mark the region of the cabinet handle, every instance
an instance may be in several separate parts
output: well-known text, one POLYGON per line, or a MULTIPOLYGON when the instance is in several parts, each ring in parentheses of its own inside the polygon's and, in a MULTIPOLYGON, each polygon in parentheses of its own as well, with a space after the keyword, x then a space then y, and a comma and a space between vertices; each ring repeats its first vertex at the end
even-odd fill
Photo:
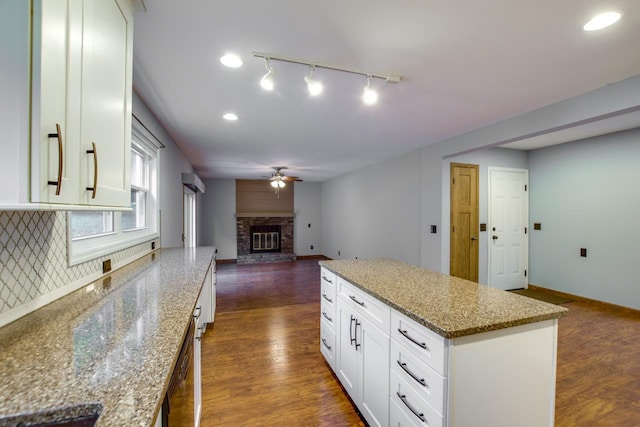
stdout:
POLYGON ((361 306, 365 307, 365 303, 360 301, 358 301, 356 297, 352 295, 349 295, 350 299, 352 300, 361 306))
POLYGON ((362 331, 361 323, 356 318, 355 320, 355 326, 354 330, 355 334, 354 341, 355 339, 355 346, 356 350, 362 345, 356 341, 358 336, 357 333, 357 329, 359 325, 362 331))
POLYGON ((196 319, 198 319, 200 316, 201 312, 201 308, 199 305, 194 311, 193 317, 196 319))
POLYGON ((399 361, 401 360, 397 360, 398 365, 412 378, 423 386, 428 388, 426 383, 425 380, 420 378, 408 369, 406 363, 403 363, 399 361))
POLYGON ((397 392, 397 395, 400 399, 411 412, 423 422, 427 421, 426 420, 423 413, 418 412, 410 405, 406 399, 406 395, 402 394, 399 393, 401 392, 397 392))
POLYGON ((429 349, 426 344, 427 343, 417 341, 417 340, 413 338, 408 334, 406 330, 402 330, 401 328, 398 328, 398 332, 399 332, 406 338, 415 344, 424 349, 428 351, 429 351, 429 349))
POLYGON ((350 317, 350 341, 351 345, 353 345, 355 341, 355 337, 354 339, 353 334, 352 330, 353 330, 352 326, 354 322, 355 319, 352 314, 350 317))
POLYGON ((92 142, 92 149, 85 152, 88 154, 93 154, 94 158, 94 172, 93 187, 86 187, 87 192, 88 191, 92 191, 92 195, 91 198, 94 199, 96 198, 97 187, 98 181, 98 163, 97 150, 95 142, 92 142))
POLYGON ((326 298, 324 299, 331 303, 333 302, 332 299, 331 299, 324 293, 322 293, 323 298, 326 298))
POLYGON ((196 340, 201 341, 203 333, 203 327, 199 327, 197 328, 199 332, 197 336, 196 337, 195 336, 196 340))
POLYGON ((333 282, 325 276, 323 274, 322 279, 324 280, 331 284, 333 284, 333 282))
POLYGON ((58 146, 58 164, 57 181, 48 181, 48 185, 56 185, 56 190, 55 194, 56 196, 60 195, 62 181, 63 169, 63 151, 62 134, 60 124, 56 123, 56 129, 57 133, 49 133, 47 138, 57 138, 58 146))
POLYGON ((322 338, 322 342, 326 348, 330 351, 332 351, 332 347, 328 345, 325 338, 322 338))
POLYGON ((322 314, 328 321, 333 322, 331 317, 330 317, 325 313, 327 312, 322 311, 322 314))

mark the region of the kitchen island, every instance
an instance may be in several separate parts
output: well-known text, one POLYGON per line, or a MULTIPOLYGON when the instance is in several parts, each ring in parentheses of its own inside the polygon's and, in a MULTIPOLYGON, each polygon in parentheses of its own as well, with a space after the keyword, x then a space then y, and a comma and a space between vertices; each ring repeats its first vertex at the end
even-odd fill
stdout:
POLYGON ((0 329, 0 427, 17 425, 15 415, 22 414, 20 419, 31 422, 88 416, 99 413, 96 426, 151 426, 160 411, 170 377, 187 331, 196 304, 215 253, 215 247, 158 250, 0 329))
POLYGON ((461 426, 473 425, 510 426, 552 426, 554 422, 556 353, 557 349, 557 319, 567 314, 567 310, 561 307, 389 259, 321 261, 321 350, 339 380, 370 425, 461 426))

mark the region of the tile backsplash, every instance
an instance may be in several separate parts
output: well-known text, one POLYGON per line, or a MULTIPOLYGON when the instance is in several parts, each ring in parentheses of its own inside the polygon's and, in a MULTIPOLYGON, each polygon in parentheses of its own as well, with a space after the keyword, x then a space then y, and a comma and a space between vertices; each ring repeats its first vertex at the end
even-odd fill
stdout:
MULTIPOLYGON (((150 246, 147 242, 89 261, 68 267, 67 253, 66 212, 16 211, 0 211, 0 319, 11 311, 15 312, 26 305, 35 305, 40 299, 40 305, 47 302, 47 296, 72 283, 82 283, 84 278, 93 277, 102 272, 102 262, 109 258, 115 266, 134 259, 150 251, 150 246)), ((85 284, 91 282, 89 278, 85 284)))

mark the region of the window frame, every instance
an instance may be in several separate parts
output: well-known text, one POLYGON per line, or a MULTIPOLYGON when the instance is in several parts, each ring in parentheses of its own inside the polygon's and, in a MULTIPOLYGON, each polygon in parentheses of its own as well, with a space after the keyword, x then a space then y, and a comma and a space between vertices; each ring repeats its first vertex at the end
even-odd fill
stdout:
MULTIPOLYGON (((72 211, 67 212, 67 250, 68 266, 73 266, 91 260, 159 238, 159 208, 160 204, 159 195, 159 182, 160 148, 143 127, 134 121, 132 129, 132 135, 131 150, 144 153, 147 176, 146 204, 145 209, 146 223, 144 227, 123 230, 122 225, 122 212, 113 210, 114 224, 114 231, 90 236, 85 236, 73 239, 71 235, 71 221, 72 211)), ((132 186, 132 190, 141 189, 136 186, 132 186)))

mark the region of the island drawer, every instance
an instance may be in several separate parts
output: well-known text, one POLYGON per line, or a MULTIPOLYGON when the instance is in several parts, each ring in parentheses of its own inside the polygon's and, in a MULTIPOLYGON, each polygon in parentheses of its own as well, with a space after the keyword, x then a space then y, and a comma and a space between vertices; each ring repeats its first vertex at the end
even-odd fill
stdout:
POLYGON ((412 387, 407 384, 393 369, 390 374, 390 425, 395 426, 416 426, 441 427, 445 426, 445 418, 440 414, 426 401, 419 396, 412 387))
POLYGON ((447 350, 446 339, 394 309, 391 309, 391 337, 401 344, 419 358, 423 362, 445 378, 447 375, 447 359, 446 354, 447 350))
POLYGON ((394 339, 392 339, 390 345, 390 359, 389 361, 391 370, 396 372, 400 378, 404 379, 407 384, 413 388, 416 393, 426 401, 440 414, 444 414, 445 410, 446 379, 424 363, 415 355, 408 350, 394 339))
POLYGON ((329 323, 335 331, 336 325, 336 304, 329 302, 322 297, 321 300, 321 319, 329 323))
POLYGON ((337 278, 336 274, 321 266, 321 282, 322 286, 328 290, 331 289, 331 295, 335 295, 336 291, 337 278))
POLYGON ((321 352, 330 366, 335 372, 335 360, 336 350, 335 346, 336 340, 336 335, 331 325, 326 321, 323 318, 320 323, 320 346, 321 352))
POLYGON ((338 296, 346 301, 372 323, 387 335, 390 333, 390 312, 391 310, 389 306, 343 279, 338 276, 338 296))

